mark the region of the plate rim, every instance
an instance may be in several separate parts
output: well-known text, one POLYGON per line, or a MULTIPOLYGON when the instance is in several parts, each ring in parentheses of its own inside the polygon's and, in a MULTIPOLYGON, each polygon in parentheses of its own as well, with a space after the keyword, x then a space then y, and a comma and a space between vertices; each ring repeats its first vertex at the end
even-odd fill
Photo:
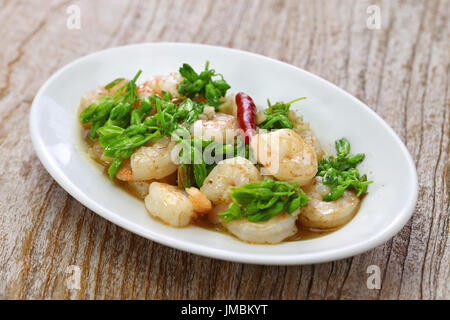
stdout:
POLYGON ((113 47, 93 52, 78 58, 58 69, 42 84, 35 96, 32 103, 29 116, 29 131, 33 147, 39 159, 49 174, 62 188, 83 205, 107 220, 133 233, 150 240, 176 249, 206 257, 235 262, 251 264, 274 265, 299 265, 321 263, 339 260, 360 254, 381 245, 396 235, 410 219, 416 206, 419 191, 418 178, 414 160, 403 142, 394 130, 373 110, 359 99, 327 80, 310 72, 288 63, 256 53, 238 49, 206 44, 182 42, 146 42, 113 47), (180 239, 152 234, 152 231, 141 227, 139 225, 117 215, 112 211, 99 205, 72 183, 62 170, 58 168, 55 161, 47 151, 43 140, 38 133, 38 127, 35 120, 40 98, 50 84, 61 74, 66 70, 83 61, 110 51, 125 48, 140 47, 142 46, 184 46, 207 47, 214 49, 229 51, 265 59, 280 65, 294 69, 315 79, 333 88, 352 100, 365 110, 389 132, 407 159, 409 173, 412 177, 414 192, 409 195, 407 203, 399 212, 386 228, 369 238, 351 245, 336 249, 326 250, 315 253, 270 256, 250 253, 242 253, 235 251, 227 251, 206 246, 186 242, 180 239))

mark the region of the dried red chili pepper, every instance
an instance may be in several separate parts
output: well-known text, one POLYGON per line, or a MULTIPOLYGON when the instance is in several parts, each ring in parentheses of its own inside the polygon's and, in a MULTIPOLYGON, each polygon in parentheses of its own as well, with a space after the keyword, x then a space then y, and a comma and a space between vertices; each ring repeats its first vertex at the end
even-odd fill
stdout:
POLYGON ((237 114, 239 125, 243 132, 244 139, 247 144, 249 144, 251 138, 255 133, 256 123, 256 107, 251 97, 244 93, 240 91, 236 96, 235 100, 237 105, 237 114))

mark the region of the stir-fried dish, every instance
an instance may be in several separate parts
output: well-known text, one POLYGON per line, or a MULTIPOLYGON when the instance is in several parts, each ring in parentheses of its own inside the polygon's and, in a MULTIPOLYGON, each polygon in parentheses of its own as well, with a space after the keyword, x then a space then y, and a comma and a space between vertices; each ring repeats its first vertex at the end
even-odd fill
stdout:
POLYGON ((85 139, 90 156, 103 165, 110 179, 143 200, 147 210, 152 216, 173 227, 183 227, 193 224, 227 232, 246 242, 271 244, 289 240, 303 239, 335 230, 350 221, 359 209, 361 199, 371 182, 365 174, 361 175, 356 166, 364 160, 365 154, 350 154, 350 143, 345 137, 335 141, 336 155, 327 155, 301 115, 290 108, 293 103, 301 103, 303 97, 287 102, 272 103, 268 100, 265 110, 258 111, 252 98, 243 92, 235 94, 229 93, 230 86, 221 74, 210 68, 207 61, 204 71, 196 72, 189 64, 183 64, 179 71, 163 76, 155 76, 138 85, 139 71, 132 80, 119 78, 102 87, 88 93, 81 99, 79 119, 84 128, 85 139))

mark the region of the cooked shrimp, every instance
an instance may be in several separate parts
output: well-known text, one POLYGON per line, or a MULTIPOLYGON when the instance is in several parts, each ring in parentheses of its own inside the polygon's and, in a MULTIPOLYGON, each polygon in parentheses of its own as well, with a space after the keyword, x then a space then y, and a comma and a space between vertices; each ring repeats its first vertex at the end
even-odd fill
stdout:
POLYGON ((195 212, 202 213, 206 213, 211 211, 212 209, 212 204, 210 200, 198 189, 194 187, 190 187, 185 190, 188 194, 188 198, 191 202, 193 206, 195 212))
POLYGON ((209 173, 200 189, 207 197, 210 200, 215 204, 231 202, 230 193, 230 187, 239 186, 254 181, 263 179, 262 178, 257 168, 247 159, 240 157, 228 159, 220 161, 214 169, 209 173))
POLYGON ((179 83, 183 80, 182 76, 178 72, 174 72, 167 75, 154 76, 142 84, 137 87, 138 93, 141 97, 146 97, 155 94, 161 95, 162 91, 168 92, 174 97, 179 96, 178 91, 178 87, 179 83))
MULTIPOLYGON (((157 93, 156 85, 156 81, 154 79, 150 79, 141 84, 137 86, 138 95, 141 97, 146 97, 151 96, 156 93, 157 93)), ((160 93, 160 92, 161 91, 157 92, 160 93)))
POLYGON ((211 120, 203 120, 199 119, 192 125, 190 131, 193 132, 194 137, 201 138, 205 140, 212 140, 223 143, 228 142, 226 143, 232 142, 235 137, 238 133, 238 126, 236 117, 227 114, 221 113, 215 113, 211 120))
POLYGON ((115 178, 116 177, 119 180, 129 182, 135 181, 133 177, 133 174, 129 159, 126 159, 123 163, 121 167, 116 174, 115 178))
POLYGON ((154 179, 161 179, 175 172, 177 168, 177 164, 172 161, 171 156, 171 152, 175 145, 175 143, 170 141, 169 139, 165 137, 157 141, 150 146, 143 146, 138 149, 132 154, 130 163, 132 174, 132 178, 134 181, 138 181, 154 179))
POLYGON ((341 198, 334 201, 326 202, 322 200, 325 195, 331 191, 331 188, 323 184, 321 177, 316 177, 311 185, 304 188, 305 192, 311 197, 307 205, 301 209, 299 220, 302 225, 313 228, 322 229, 330 229, 339 227, 350 221, 358 209, 360 200, 354 192, 346 190, 341 198))
POLYGON ((276 131, 268 133, 262 133, 255 135, 251 141, 251 146, 256 153, 258 160, 264 167, 265 174, 272 175, 278 179, 283 179, 297 182, 301 185, 307 185, 317 173, 318 166, 316 154, 312 147, 303 141, 301 137, 291 129, 281 129, 276 131))
POLYGON ((326 155, 326 154, 321 145, 319 141, 310 129, 299 134, 300 136, 304 141, 306 143, 310 145, 316 153, 317 159, 320 159, 326 155))
POLYGON ((296 219, 297 221, 298 209, 296 213, 290 214, 283 212, 267 221, 261 222, 253 222, 246 219, 239 219, 228 222, 224 222, 223 224, 228 231, 240 239, 247 242, 265 244, 263 243, 273 244, 278 243, 291 236, 297 232, 296 219))
POLYGON ((143 199, 147 196, 149 191, 149 187, 150 183, 145 181, 138 181, 134 182, 127 182, 127 189, 133 194, 138 197, 138 198, 143 199))
POLYGON ((209 222, 214 224, 219 225, 223 223, 223 221, 220 216, 219 213, 223 212, 227 210, 229 206, 229 203, 222 203, 214 206, 212 210, 208 213, 208 220, 209 222))
POLYGON ((94 141, 92 145, 88 150, 89 155, 95 160, 105 165, 109 165, 112 161, 113 159, 110 158, 105 156, 104 153, 104 149, 99 145, 98 141, 94 141))
POLYGON ((220 112, 235 116, 237 116, 237 107, 235 99, 236 94, 229 94, 223 99, 224 103, 219 106, 219 110, 220 112))
POLYGON ((309 124, 303 120, 303 116, 299 110, 294 110, 290 109, 288 113, 288 119, 292 122, 293 126, 292 130, 296 132, 307 144, 311 145, 316 153, 317 159, 322 158, 325 154, 325 153, 320 143, 312 131, 309 124))
POLYGON ((149 193, 145 198, 145 204, 146 208, 152 216, 157 217, 171 226, 176 227, 183 227, 189 224, 190 220, 195 216, 193 205, 186 195, 181 190, 174 186, 163 183, 155 182, 151 182, 149 189, 149 193))
POLYGON ((205 120, 211 120, 214 118, 215 114, 215 108, 210 106, 205 106, 202 113, 198 115, 198 119, 205 120))

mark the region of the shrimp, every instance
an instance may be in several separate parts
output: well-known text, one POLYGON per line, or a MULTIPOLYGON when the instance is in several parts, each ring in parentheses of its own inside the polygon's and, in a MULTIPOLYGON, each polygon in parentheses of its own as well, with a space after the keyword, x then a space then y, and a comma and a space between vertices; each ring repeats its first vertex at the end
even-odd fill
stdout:
POLYGON ((128 82, 128 81, 124 79, 124 80, 120 81, 115 85, 112 87, 108 89, 104 88, 105 87, 100 87, 94 90, 92 90, 88 92, 81 98, 80 105, 80 112, 87 108, 87 107, 93 103, 98 101, 102 98, 106 96, 111 96, 115 94, 119 88, 120 88, 128 82))
POLYGON ((292 110, 292 109, 288 111, 288 119, 292 122, 293 126, 292 130, 296 132, 307 144, 311 145, 316 153, 317 159, 321 159, 325 154, 325 153, 320 143, 312 131, 309 124, 303 120, 303 116, 299 110, 292 110))
POLYGON ((171 174, 177 170, 177 164, 172 161, 171 154, 172 149, 175 147, 175 143, 170 141, 169 139, 165 137, 157 141, 150 146, 143 146, 138 149, 132 154, 130 163, 133 181, 138 181, 154 179, 161 179, 171 174))
POLYGON ((302 186, 308 184, 316 174, 318 169, 317 157, 315 151, 309 144, 305 143, 301 137, 291 129, 281 129, 274 132, 257 134, 252 139, 250 145, 256 153, 258 160, 264 167, 265 174, 272 175, 276 178, 298 182, 302 186))
POLYGON ((109 165, 113 160, 113 159, 104 155, 104 149, 99 145, 98 141, 94 141, 92 146, 89 147, 88 150, 89 155, 96 161, 99 162, 104 165, 109 165))
POLYGON ((203 120, 199 119, 193 123, 189 131, 193 132, 194 137, 201 138, 205 140, 212 140, 223 143, 228 143, 232 142, 238 133, 239 128, 238 126, 236 117, 223 113, 218 112, 213 115, 212 119, 208 120, 203 120))
POLYGON ((143 199, 148 195, 149 187, 150 183, 146 181, 138 181, 134 182, 127 182, 127 189, 134 195, 141 199, 143 199))
POLYGON ((220 225, 224 222, 223 221, 220 216, 219 213, 223 212, 227 210, 229 206, 229 203, 220 203, 222 204, 215 205, 212 210, 208 213, 208 217, 207 217, 209 222, 216 225, 220 225))
POLYGON ((195 215, 195 211, 191 202, 183 192, 183 191, 174 186, 158 182, 151 182, 149 189, 149 193, 145 198, 145 206, 149 213, 153 216, 160 219, 171 226, 176 227, 182 227, 187 226, 195 215))
POLYGON ((205 106, 202 113, 198 115, 198 119, 205 120, 211 120, 214 118, 215 114, 215 108, 210 106, 205 106))
POLYGON ((220 112, 227 114, 232 115, 236 117, 237 115, 237 107, 235 99, 235 94, 228 94, 223 100, 224 103, 219 106, 218 108, 220 112))
POLYGON ((339 227, 350 221, 358 209, 360 202, 360 200, 354 192, 346 190, 341 198, 334 201, 326 202, 322 199, 332 189, 322 183, 322 177, 316 177, 311 185, 304 188, 304 191, 311 197, 307 205, 301 209, 299 220, 302 225, 308 227, 320 229, 331 229, 339 227))
POLYGON ((174 72, 167 75, 163 75, 155 76, 149 79, 145 82, 137 87, 139 96, 144 97, 149 96, 155 94, 161 95, 162 91, 168 92, 174 97, 179 97, 178 88, 179 83, 183 80, 182 76, 178 72, 174 72))
POLYGON ((211 211, 212 209, 212 204, 210 200, 198 189, 194 187, 190 187, 185 190, 188 194, 188 198, 191 202, 195 211, 199 213, 207 213, 211 211))
POLYGON ((128 190, 138 197, 144 199, 148 193, 149 185, 149 181, 134 181, 132 170, 130 164, 130 159, 126 159, 123 163, 121 167, 118 171, 115 176, 118 180, 123 181, 126 185, 128 190))
POLYGON ((230 191, 230 187, 239 186, 254 181, 261 180, 262 178, 257 168, 247 159, 240 157, 235 157, 237 158, 226 159, 219 162, 205 179, 200 191, 204 193, 214 204, 227 203, 231 202, 230 191))
POLYGON ((300 134, 299 132, 300 137, 304 140, 304 142, 310 145, 316 153, 317 159, 319 159, 323 158, 326 154, 322 147, 322 146, 316 137, 311 130, 308 130, 303 132, 300 134))
POLYGON ((263 244, 265 243, 272 244, 278 243, 291 236, 297 232, 296 219, 297 221, 298 209, 296 213, 290 214, 283 212, 267 221, 261 222, 253 222, 246 219, 238 219, 227 222, 223 222, 224 227, 231 233, 240 239, 247 242, 263 244))
POLYGON ((118 171, 117 172, 115 177, 119 180, 129 182, 135 181, 134 177, 133 179, 133 174, 129 159, 126 159, 122 164, 122 165, 118 171))

